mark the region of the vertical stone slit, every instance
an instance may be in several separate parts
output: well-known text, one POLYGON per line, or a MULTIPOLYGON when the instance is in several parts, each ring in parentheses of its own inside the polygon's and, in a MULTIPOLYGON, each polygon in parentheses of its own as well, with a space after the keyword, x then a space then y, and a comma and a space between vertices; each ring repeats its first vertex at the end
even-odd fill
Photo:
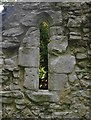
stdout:
POLYGON ((40 59, 39 74, 39 89, 47 90, 48 88, 48 46, 49 34, 48 30, 49 32, 48 24, 46 22, 42 22, 40 25, 40 59))

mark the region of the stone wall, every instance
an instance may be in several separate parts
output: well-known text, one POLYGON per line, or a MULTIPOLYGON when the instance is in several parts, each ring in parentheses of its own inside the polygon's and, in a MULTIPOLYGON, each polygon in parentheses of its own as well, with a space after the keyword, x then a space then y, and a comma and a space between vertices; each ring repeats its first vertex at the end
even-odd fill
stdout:
POLYGON ((90 95, 91 87, 91 44, 91 13, 91 2, 87 3, 78 3, 74 2, 68 3, 59 2, 55 3, 49 2, 51 3, 27 3, 10 3, 10 6, 13 6, 12 12, 11 14, 11 10, 7 10, 3 15, 3 20, 2 29, 3 27, 2 36, 2 43, 0 43, 3 52, 0 52, 0 71, 2 71, 2 74, 0 74, 2 87, 2 117, 5 118, 61 118, 76 118, 88 120, 89 118, 90 95), (40 51, 39 53, 40 35, 39 26, 43 21, 47 21, 49 25, 50 31, 50 42, 48 45, 48 70, 49 68, 48 75, 48 90, 39 90, 39 59, 40 51))

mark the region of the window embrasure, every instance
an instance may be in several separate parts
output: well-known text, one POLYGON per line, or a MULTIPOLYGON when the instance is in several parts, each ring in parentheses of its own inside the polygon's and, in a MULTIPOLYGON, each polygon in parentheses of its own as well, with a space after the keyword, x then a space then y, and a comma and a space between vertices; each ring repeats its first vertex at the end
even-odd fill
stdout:
POLYGON ((48 26, 47 21, 46 23, 45 21, 41 23, 40 26, 40 59, 39 74, 39 89, 47 90, 48 88, 48 50, 49 36, 49 24, 48 26))

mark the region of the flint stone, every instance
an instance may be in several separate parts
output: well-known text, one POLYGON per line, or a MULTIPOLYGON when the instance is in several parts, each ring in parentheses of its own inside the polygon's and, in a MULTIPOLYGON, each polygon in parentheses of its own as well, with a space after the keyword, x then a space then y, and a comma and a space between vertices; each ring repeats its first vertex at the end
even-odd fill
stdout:
POLYGON ((24 86, 25 88, 34 90, 39 88, 38 83, 39 85, 39 79, 38 68, 25 68, 25 73, 24 86))
POLYGON ((19 64, 20 66, 29 67, 38 67, 39 65, 39 48, 32 47, 30 48, 26 48, 20 47, 19 50, 19 64))
POLYGON ((3 36, 8 36, 9 37, 10 36, 15 37, 13 36, 18 36, 22 34, 23 34, 24 31, 19 27, 15 27, 17 28, 13 28, 6 30, 3 31, 3 36))
POLYGON ((58 57, 53 58, 55 57, 53 57, 49 58, 49 72, 51 73, 55 72, 56 73, 71 73, 74 69, 76 62, 75 57, 69 54, 65 55, 62 55, 58 57))
POLYGON ((67 75, 65 74, 51 74, 49 75, 48 88, 50 90, 62 90, 65 86, 68 81, 67 75))

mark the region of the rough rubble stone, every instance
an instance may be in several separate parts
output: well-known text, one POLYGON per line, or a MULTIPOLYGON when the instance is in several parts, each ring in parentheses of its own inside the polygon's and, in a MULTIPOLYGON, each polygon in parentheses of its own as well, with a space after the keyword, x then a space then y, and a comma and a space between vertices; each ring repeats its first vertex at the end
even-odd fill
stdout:
POLYGON ((13 71, 16 66, 15 62, 11 59, 5 59, 5 67, 4 65, 5 69, 11 70, 9 71, 13 71))
POLYGON ((74 28, 80 27, 81 23, 81 18, 76 18, 75 20, 71 18, 69 18, 68 25, 66 25, 70 28, 73 27, 71 28, 76 27, 74 28))
POLYGON ((3 36, 9 36, 7 37, 12 36, 14 36, 12 37, 17 36, 18 36, 24 33, 24 31, 19 27, 15 27, 17 28, 13 28, 6 30, 3 31, 3 36))
POLYGON ((9 48, 18 48, 20 45, 20 41, 15 37, 3 37, 2 48, 8 49, 9 48))
POLYGON ((81 60, 82 59, 86 59, 87 57, 87 55, 83 53, 84 54, 78 53, 76 56, 77 59, 81 60))
POLYGON ((72 84, 73 83, 78 79, 75 73, 73 71, 70 75, 69 73, 69 80, 72 84))

